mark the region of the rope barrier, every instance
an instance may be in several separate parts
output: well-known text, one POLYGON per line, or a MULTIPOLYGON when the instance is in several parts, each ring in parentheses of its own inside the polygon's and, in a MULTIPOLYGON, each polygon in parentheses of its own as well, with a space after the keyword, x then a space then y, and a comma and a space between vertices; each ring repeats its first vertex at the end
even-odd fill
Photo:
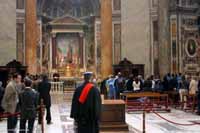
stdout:
MULTIPOLYGON (((17 112, 15 113, 2 113, 0 114, 0 118, 5 118, 13 116, 17 116, 21 115, 21 112, 17 112)), ((40 110, 41 107, 38 107, 36 110, 38 110, 36 111, 40 110)))
POLYGON ((187 126, 200 125, 200 124, 196 123, 192 123, 188 124, 190 123, 186 124, 185 124, 174 122, 165 118, 156 112, 152 110, 151 109, 152 112, 162 119, 168 122, 176 125, 187 126))
POLYGON ((155 112, 152 108, 148 108, 150 107, 145 105, 147 105, 147 99, 146 99, 142 102, 140 103, 143 104, 143 132, 145 132, 145 119, 144 121, 145 117, 145 112, 150 112, 150 111, 154 113, 155 115, 164 120, 170 123, 177 125, 185 126, 189 126, 200 125, 199 123, 189 123, 187 124, 175 122, 172 121, 167 119, 159 114, 160 113, 155 112))
POLYGON ((18 116, 22 113, 21 112, 17 112, 12 114, 10 113, 4 113, 0 114, 0 118, 5 118, 13 116, 18 116))
MULTIPOLYGON (((44 133, 44 121, 43 123, 44 117, 44 107, 43 100, 40 101, 40 106, 35 110, 38 111, 41 113, 41 121, 42 119, 41 124, 41 132, 44 133)), ((14 113, 10 114, 12 113, 4 113, 0 114, 0 118, 7 118, 13 116, 17 116, 21 115, 21 112, 18 112, 14 113)))

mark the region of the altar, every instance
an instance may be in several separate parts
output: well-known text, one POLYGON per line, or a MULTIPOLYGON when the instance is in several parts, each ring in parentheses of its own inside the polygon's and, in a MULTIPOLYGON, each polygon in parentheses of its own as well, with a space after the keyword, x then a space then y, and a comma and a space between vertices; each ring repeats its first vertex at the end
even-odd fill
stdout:
POLYGON ((82 71, 85 67, 85 58, 84 51, 85 47, 84 42, 84 32, 83 27, 84 29, 84 23, 80 20, 76 18, 69 16, 65 16, 54 20, 50 22, 49 23, 51 34, 50 56, 50 71, 56 71, 62 77, 78 77, 80 76, 82 71))
POLYGON ((122 100, 102 100, 102 107, 100 123, 100 130, 103 131, 128 131, 128 126, 125 121, 125 102, 122 100))

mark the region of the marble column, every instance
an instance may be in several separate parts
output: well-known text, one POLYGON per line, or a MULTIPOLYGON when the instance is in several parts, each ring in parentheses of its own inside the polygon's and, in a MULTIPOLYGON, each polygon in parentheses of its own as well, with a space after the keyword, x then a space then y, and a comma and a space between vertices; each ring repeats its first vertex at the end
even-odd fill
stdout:
POLYGON ((14 59, 16 59, 17 52, 16 37, 16 1, 12 0, 1 0, 0 3, 0 56, 1 54, 0 62, 0 66, 4 66, 8 63, 14 59))
POLYGON ((112 74, 112 63, 113 65, 112 56, 112 0, 101 0, 101 74, 102 78, 104 78, 111 74, 112 74))
POLYGON ((36 74, 37 72, 37 59, 36 55, 37 43, 37 24, 36 7, 36 1, 34 0, 26 0, 26 9, 25 28, 25 52, 26 54, 25 58, 26 64, 28 67, 28 72, 31 74, 36 74))
POLYGON ((158 12, 158 20, 159 24, 158 28, 159 40, 158 39, 159 47, 159 51, 158 55, 160 76, 163 77, 165 74, 170 72, 170 63, 171 65, 170 58, 170 26, 169 19, 165 16, 169 16, 169 6, 165 6, 170 4, 170 0, 161 0, 159 1, 158 12))
POLYGON ((57 54, 56 49, 57 51, 56 40, 56 34, 52 34, 52 52, 51 50, 52 54, 52 68, 55 69, 56 67, 57 61, 56 63, 57 54))
POLYGON ((84 65, 83 64, 84 55, 83 54, 83 46, 84 34, 83 33, 79 33, 79 56, 80 62, 79 61, 80 65, 80 66, 82 69, 84 65))

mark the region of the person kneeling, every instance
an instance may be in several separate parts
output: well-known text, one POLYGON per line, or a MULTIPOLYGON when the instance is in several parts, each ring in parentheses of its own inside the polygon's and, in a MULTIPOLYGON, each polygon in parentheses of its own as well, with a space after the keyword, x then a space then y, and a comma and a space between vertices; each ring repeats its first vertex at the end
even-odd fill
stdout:
POLYGON ((24 90, 24 92, 23 90, 19 97, 19 103, 21 111, 20 122, 20 133, 26 133, 26 123, 28 120, 28 133, 33 133, 33 129, 36 115, 37 111, 36 111, 38 103, 38 98, 39 100, 37 92, 31 88, 32 81, 29 79, 25 79, 25 86, 26 86, 24 90))

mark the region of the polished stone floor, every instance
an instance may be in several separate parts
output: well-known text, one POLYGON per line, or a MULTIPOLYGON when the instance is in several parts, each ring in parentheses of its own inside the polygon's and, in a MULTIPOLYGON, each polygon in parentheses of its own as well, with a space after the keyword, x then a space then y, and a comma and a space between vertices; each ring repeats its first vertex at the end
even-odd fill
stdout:
MULTIPOLYGON (((45 124, 45 133, 74 133, 74 129, 73 120, 69 118, 70 110, 70 106, 71 102, 70 97, 72 96, 72 92, 67 94, 56 94, 52 95, 52 105, 51 109, 52 117, 52 122, 54 122, 50 125, 45 124)), ((185 126, 175 125, 167 122, 161 119, 154 114, 153 113, 150 113, 146 114, 146 133, 200 133, 200 125, 190 126, 185 126)), ((185 124, 190 123, 193 121, 200 122, 200 116, 195 115, 191 113, 187 113, 179 110, 172 109, 171 113, 159 113, 159 114, 168 119, 176 122, 185 124)), ((129 133, 142 133, 142 114, 138 113, 134 113, 130 114, 126 114, 126 121, 129 126, 129 133)), ((0 123, 0 133, 6 133, 6 120, 5 120, 1 122, 0 123)), ((37 124, 37 120, 35 126, 35 133, 41 133, 41 126, 37 124)), ((124 132, 119 132, 122 133, 124 132)))

